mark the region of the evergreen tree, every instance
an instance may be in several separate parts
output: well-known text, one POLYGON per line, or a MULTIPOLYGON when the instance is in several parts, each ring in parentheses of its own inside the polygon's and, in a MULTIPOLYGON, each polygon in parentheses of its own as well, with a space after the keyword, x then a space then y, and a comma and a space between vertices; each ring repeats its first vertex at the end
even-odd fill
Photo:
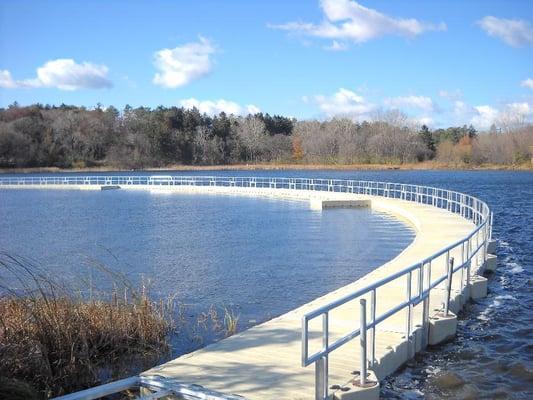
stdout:
POLYGON ((435 141, 433 137, 432 133, 426 125, 422 125, 422 126, 419 132, 419 135, 421 139, 426 146, 432 153, 432 155, 434 154, 436 150, 435 141))

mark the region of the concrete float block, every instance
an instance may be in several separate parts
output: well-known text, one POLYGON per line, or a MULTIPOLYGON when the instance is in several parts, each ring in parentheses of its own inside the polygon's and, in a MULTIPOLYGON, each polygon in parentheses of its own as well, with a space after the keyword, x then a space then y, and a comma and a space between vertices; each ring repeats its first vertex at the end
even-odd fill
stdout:
POLYGON ((438 313, 433 316, 429 318, 429 332, 428 345, 436 345, 452 338, 455 336, 457 328, 457 317, 454 313, 450 312, 447 316, 443 313, 438 313))
POLYGON ((322 210, 323 208, 322 199, 316 198, 310 198, 309 202, 311 210, 322 210))
POLYGON ((360 385, 360 379, 358 374, 354 375, 354 378, 352 379, 345 385, 336 387, 336 389, 333 393, 332 398, 335 400, 379 400, 380 388, 379 382, 374 372, 369 369, 366 380, 368 382, 363 386, 360 385))
POLYGON ((472 260, 471 268, 471 272, 475 274, 482 275, 486 270, 487 266, 484 258, 482 252, 481 254, 481 250, 476 257, 472 260))
POLYGON ((497 245, 497 241, 494 239, 489 239, 487 243, 487 252, 490 254, 496 254, 497 245))
MULTIPOLYGON (((85 186, 81 186, 77 188, 74 189, 77 190, 86 191, 97 190, 101 190, 101 188, 99 186, 89 185, 85 186)), ((60 189, 64 189, 62 188, 57 188, 60 189)))
POLYGON ((341 200, 337 200, 317 198, 310 198, 310 208, 314 210, 320 210, 330 208, 362 208, 371 206, 370 200, 359 199, 355 200, 346 200, 348 199, 341 200))
POLYGON ((373 369, 378 379, 381 380, 385 378, 397 370, 401 366, 408 361, 408 346, 407 341, 405 341, 396 346, 387 346, 387 352, 383 355, 380 356, 373 367, 373 369))
POLYGON ((493 254, 487 254, 487 258, 484 265, 485 267, 485 271, 492 272, 496 271, 497 267, 497 256, 493 254))
POLYGON ((393 373, 423 349, 424 341, 424 328, 420 325, 416 325, 411 335, 410 342, 405 337, 401 337, 404 341, 395 346, 387 346, 388 351, 379 357, 372 369, 373 369, 378 379, 382 380, 393 373))
POLYGON ((486 297, 487 295, 488 279, 482 276, 475 275, 470 278, 470 297, 475 300, 486 297))
POLYGON ((423 350, 424 338, 424 330, 422 326, 420 325, 416 325, 413 333, 413 337, 412 339, 414 348, 413 355, 413 356, 423 350))
MULTIPOLYGON (((465 295, 461 293, 461 291, 456 289, 452 289, 450 295, 450 299, 449 310, 456 314, 461 310, 467 299, 465 295)), ((435 299, 431 302, 435 305, 439 305, 433 311, 439 312, 443 310, 447 295, 447 289, 441 289, 435 288, 431 293, 431 297, 435 299), (433 303, 434 300, 437 304, 433 303)))
POLYGON ((422 350, 423 342, 423 330, 421 325, 416 325, 413 330, 410 340, 408 342, 405 336, 401 337, 406 341, 406 351, 405 362, 406 362, 413 358, 416 354, 422 350))
MULTIPOLYGON (((452 290, 451 299, 451 303, 453 303, 453 308, 450 308, 453 313, 457 314, 462 310, 463 306, 467 303, 468 299, 467 292, 466 294, 466 289, 463 288, 463 292, 458 288, 459 289, 452 290)), ((466 282, 465 281, 464 286, 466 286, 466 282)))
POLYGON ((478 261, 474 259, 472 259, 471 264, 471 274, 474 274, 483 275, 483 274, 485 270, 485 264, 481 257, 478 264, 478 261))
POLYGON ((466 295, 466 292, 465 294, 461 293, 461 291, 457 289, 455 289, 451 291, 450 300, 449 310, 455 314, 458 314, 466 303, 468 299, 466 295))

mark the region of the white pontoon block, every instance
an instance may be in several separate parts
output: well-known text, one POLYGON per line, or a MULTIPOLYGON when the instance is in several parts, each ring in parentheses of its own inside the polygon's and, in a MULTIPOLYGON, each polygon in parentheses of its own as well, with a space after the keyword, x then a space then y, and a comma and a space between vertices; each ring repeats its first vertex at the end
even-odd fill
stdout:
POLYGON ((451 312, 449 312, 448 315, 441 313, 436 314, 430 318, 429 323, 429 339, 428 341, 429 345, 436 345, 440 343, 444 342, 454 337, 456 333, 457 327, 457 316, 451 312))
POLYGON ((375 374, 371 371, 368 371, 365 385, 361 386, 359 381, 360 381, 359 375, 355 375, 349 382, 333 392, 333 400, 379 400, 380 386, 375 374))
POLYGON ((487 254, 487 258, 485 262, 485 271, 491 272, 495 272, 497 268, 497 256, 492 254, 487 254))
POLYGON ((486 297, 487 295, 488 279, 482 276, 475 275, 470 278, 470 295, 471 299, 475 300, 486 297))

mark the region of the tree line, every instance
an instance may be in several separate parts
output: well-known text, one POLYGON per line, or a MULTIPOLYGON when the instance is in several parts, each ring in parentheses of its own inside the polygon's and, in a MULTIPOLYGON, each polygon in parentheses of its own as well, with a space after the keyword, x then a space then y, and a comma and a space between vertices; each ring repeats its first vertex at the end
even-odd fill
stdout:
POLYGON ((355 164, 380 163, 411 163, 434 159, 443 163, 474 164, 490 163, 507 164, 523 163, 531 160, 533 149, 533 126, 524 123, 502 132, 495 128, 488 132, 479 133, 471 126, 431 130, 426 126, 416 127, 400 111, 390 111, 377 116, 370 121, 358 122, 345 118, 336 118, 324 121, 296 119, 261 113, 245 116, 228 115, 223 112, 214 116, 203 115, 197 108, 187 109, 178 107, 134 108, 127 106, 121 111, 114 107, 88 109, 83 107, 65 105, 53 106, 36 104, 22 107, 15 103, 5 108, 0 108, 0 168, 29 167, 49 167, 72 168, 103 166, 129 169, 178 165, 214 165, 248 163, 332 163, 355 164))

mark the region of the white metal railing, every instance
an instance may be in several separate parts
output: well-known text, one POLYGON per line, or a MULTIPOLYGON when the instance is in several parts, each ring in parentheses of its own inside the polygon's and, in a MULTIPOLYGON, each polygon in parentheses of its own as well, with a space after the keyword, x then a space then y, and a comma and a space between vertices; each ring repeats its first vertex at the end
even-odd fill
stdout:
MULTIPOLYGON (((448 314, 453 273, 460 271, 460 289, 462 293, 469 288, 472 260, 480 257, 485 261, 488 240, 492 237, 493 215, 486 203, 472 196, 454 191, 431 187, 407 184, 384 182, 330 179, 255 177, 144 175, 84 176, 0 177, 0 188, 5 187, 36 185, 105 185, 182 186, 208 186, 254 188, 305 190, 350 193, 400 199, 437 207, 459 215, 475 224, 475 228, 464 238, 420 261, 355 292, 312 311, 302 316, 302 365, 307 366, 315 362, 316 373, 315 394, 316 399, 325 399, 328 395, 328 358, 330 353, 355 338, 360 337, 361 347, 361 357, 360 374, 361 384, 365 384, 367 366, 375 365, 376 335, 376 326, 401 310, 407 309, 405 325, 406 337, 411 341, 413 333, 413 309, 417 304, 423 303, 422 321, 426 342, 427 338, 429 315, 429 302, 431 290, 446 281, 447 295, 443 311, 448 314), (329 331, 329 312, 355 299, 360 299, 360 326, 334 342, 330 344, 329 331), (387 283, 406 278, 406 297, 404 301, 377 316, 376 291, 387 283), (309 355, 309 321, 322 317, 322 349, 309 355), (446 257, 447 271, 439 277, 432 276, 432 262, 439 257, 446 257), (416 275, 416 294, 412 289, 412 279, 416 275), (452 254, 460 254, 460 261, 455 264, 452 254), (370 309, 367 314, 366 299, 369 295, 370 309), (369 349, 371 357, 367 362, 369 349)), ((90 397, 69 397, 69 399, 86 399, 90 397)))
POLYGON ((445 209, 473 222, 476 226, 466 237, 419 261, 368 286, 305 314, 302 318, 302 367, 315 363, 315 399, 328 399, 328 358, 330 353, 355 338, 360 337, 360 360, 359 379, 362 386, 366 384, 367 368, 376 365, 376 329, 378 325, 402 310, 407 309, 405 325, 406 340, 411 343, 413 332, 413 308, 422 302, 422 311, 423 347, 427 344, 429 320, 429 303, 431 290, 445 281, 446 291, 443 312, 448 316, 450 304, 453 274, 460 271, 460 294, 469 290, 472 260, 481 258, 482 262, 486 261, 487 245, 492 236, 493 215, 486 203, 472 196, 452 191, 412 185, 403 185, 384 183, 364 184, 364 188, 371 187, 370 192, 363 189, 365 194, 399 198, 445 209), (360 322, 358 327, 331 343, 329 335, 329 312, 357 298, 360 303, 360 322), (376 290, 405 277, 406 299, 376 316, 377 302, 376 290), (309 355, 309 321, 322 317, 322 349, 309 355), (445 257, 446 267, 444 274, 432 278, 432 264, 438 257, 445 257), (460 254, 460 262, 456 263, 451 253, 460 254), (370 317, 367 318, 367 296, 370 300, 370 317), (413 276, 417 287, 416 294, 412 289, 413 276), (366 341, 369 334, 370 344, 366 341))
POLYGON ((174 379, 155 375, 153 376, 136 376, 127 378, 55 398, 55 400, 89 400, 96 399, 129 390, 135 390, 139 391, 139 400, 144 399, 168 399, 172 398, 188 400, 243 400, 243 396, 233 395, 228 395, 210 390, 198 385, 184 384, 174 379))

